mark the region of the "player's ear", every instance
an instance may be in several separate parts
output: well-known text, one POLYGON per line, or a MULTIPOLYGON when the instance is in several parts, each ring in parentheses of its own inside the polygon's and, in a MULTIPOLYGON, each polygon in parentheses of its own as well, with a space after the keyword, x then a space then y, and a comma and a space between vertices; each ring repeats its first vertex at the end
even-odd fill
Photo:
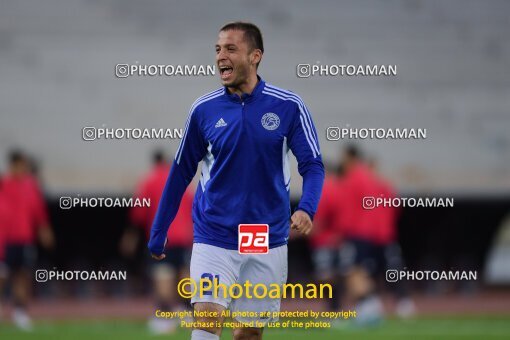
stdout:
POLYGON ((260 63, 262 57, 262 53, 260 49, 254 49, 251 53, 250 60, 253 65, 260 63))

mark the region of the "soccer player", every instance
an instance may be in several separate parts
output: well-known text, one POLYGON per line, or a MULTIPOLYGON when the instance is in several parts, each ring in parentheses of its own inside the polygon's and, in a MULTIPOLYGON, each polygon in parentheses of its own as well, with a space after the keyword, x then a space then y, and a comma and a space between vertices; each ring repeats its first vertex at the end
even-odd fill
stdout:
POLYGON ((312 259, 315 271, 315 277, 318 282, 332 284, 334 291, 333 298, 329 300, 329 309, 332 311, 336 310, 340 304, 339 296, 340 288, 340 282, 337 268, 339 264, 339 251, 342 241, 342 231, 344 228, 344 222, 348 217, 348 213, 345 208, 345 200, 347 199, 343 185, 342 170, 340 166, 337 171, 327 171, 322 193, 314 221, 314 227, 313 231, 310 235, 310 246, 312 250, 312 259))
POLYGON ((35 243, 37 238, 45 249, 52 249, 55 243, 53 233, 49 223, 47 208, 37 181, 30 172, 28 157, 19 151, 12 151, 9 157, 9 173, 2 179, 2 189, 4 201, 6 202, 9 213, 8 223, 5 232, 5 261, 8 267, 14 302, 13 322, 20 328, 24 330, 31 330, 31 320, 26 311, 26 307, 30 296, 30 287, 32 272, 36 259, 35 243))
POLYGON ((343 163, 345 170, 344 185, 343 189, 347 198, 344 202, 344 210, 348 215, 343 233, 345 240, 340 250, 340 270, 345 276, 345 282, 347 298, 356 302, 357 317, 354 321, 361 326, 378 324, 382 320, 383 314, 383 305, 377 292, 374 277, 379 269, 379 264, 378 248, 374 241, 378 234, 374 211, 363 208, 364 197, 379 197, 378 183, 357 148, 351 145, 344 150, 343 163))
POLYGON ((0 322, 2 317, 2 304, 3 290, 5 282, 7 278, 8 272, 7 267, 5 263, 5 232, 9 222, 8 220, 9 212, 7 202, 4 193, 2 189, 2 177, 0 174, 0 322))
MULTIPOLYGON (((160 311, 171 311, 178 308, 179 299, 174 288, 178 278, 189 276, 189 265, 192 242, 192 229, 191 210, 193 197, 190 189, 184 193, 179 210, 173 222, 172 236, 166 245, 165 252, 170 255, 163 260, 152 265, 150 274, 153 284, 157 307, 160 311)), ((155 151, 153 158, 154 165, 152 169, 139 183, 136 192, 135 197, 142 199, 150 199, 151 207, 133 207, 130 211, 130 219, 133 227, 142 228, 148 240, 151 225, 155 215, 170 167, 166 160, 162 151, 155 151)), ((129 227, 121 238, 120 247, 121 253, 128 258, 135 254, 140 234, 135 228, 129 227)), ((149 325, 150 332, 158 334, 171 333, 178 328, 176 320, 159 318, 150 318, 149 325)))
MULTIPOLYGON (((399 269, 403 267, 399 247, 396 241, 397 225, 397 209, 390 207, 364 207, 365 202, 364 197, 382 197, 391 199, 396 195, 390 184, 375 172, 375 165, 365 161, 361 156, 359 150, 353 146, 345 148, 344 157, 344 164, 346 168, 343 191, 347 197, 345 211, 351 213, 343 227, 346 242, 342 245, 340 255, 341 270, 346 274, 346 288, 348 297, 357 302, 357 317, 355 321, 361 325, 369 325, 376 324, 382 320, 384 310, 378 292, 378 280, 387 269, 399 269)), ((398 298, 397 307, 397 314, 402 317, 411 316, 414 306, 401 285, 391 285, 398 288, 395 292, 398 298)))
MULTIPOLYGON (((200 182, 193 203, 194 242, 190 267, 191 277, 197 283, 202 278, 219 278, 219 282, 228 286, 235 283, 242 285, 249 280, 252 284, 285 284, 287 277, 287 243, 290 227, 303 234, 309 234, 312 228, 312 219, 319 203, 324 177, 324 170, 316 131, 309 112, 301 98, 295 94, 266 83, 256 72, 264 51, 262 36, 259 29, 251 23, 235 22, 221 27, 216 45, 216 61, 223 87, 198 98, 191 107, 184 134, 167 181, 152 229, 148 247, 155 259, 163 259, 168 226, 177 212, 182 195, 195 174, 199 161, 203 161, 200 182), (239 254, 238 249, 238 224, 269 224, 269 250, 267 254, 239 254), (302 196, 296 210, 291 216, 289 195, 290 175, 288 159, 289 149, 297 157, 298 170, 303 179, 302 196)), ((228 308, 232 311, 270 312, 279 311, 280 299, 249 299, 245 296, 238 299, 224 298, 221 294, 216 298, 211 295, 193 296, 191 302, 195 311, 220 312, 228 308)), ((216 325, 222 323, 222 318, 197 317, 196 321, 204 326, 193 329, 191 339, 219 339, 222 329, 216 325)), ((234 339, 262 339, 263 328, 238 327, 233 330, 234 339)), ((260 322, 265 325, 271 318, 238 318, 234 319, 241 323, 260 322)))
MULTIPOLYGON (((371 210, 374 229, 374 237, 372 241, 375 245, 379 266, 379 275, 384 270, 392 269, 393 270, 402 270, 404 267, 404 261, 402 257, 402 251, 397 239, 397 226, 400 209, 393 207, 381 207, 371 210)), ((408 318, 414 315, 416 309, 413 300, 410 298, 409 293, 404 281, 400 280, 391 284, 392 291, 397 299, 396 308, 396 314, 402 318, 408 318)), ((382 197, 389 198, 395 198, 397 194, 391 183, 381 176, 378 172, 376 160, 373 158, 369 160, 368 164, 375 178, 376 184, 378 186, 377 191, 382 197)))

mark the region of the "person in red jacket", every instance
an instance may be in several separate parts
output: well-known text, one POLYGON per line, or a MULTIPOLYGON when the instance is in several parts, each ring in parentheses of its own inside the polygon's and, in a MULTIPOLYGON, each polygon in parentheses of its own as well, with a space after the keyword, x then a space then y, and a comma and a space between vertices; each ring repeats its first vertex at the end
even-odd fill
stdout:
POLYGON ((36 180, 31 173, 28 159, 22 152, 12 151, 9 157, 9 173, 2 178, 2 190, 4 202, 8 217, 4 229, 5 259, 11 279, 14 307, 13 320, 18 327, 27 330, 31 329, 31 320, 26 312, 26 308, 30 295, 30 286, 36 259, 36 242, 39 240, 44 248, 51 249, 54 245, 53 231, 50 227, 47 209, 42 193, 36 180))
MULTIPOLYGON (((191 216, 193 193, 188 189, 184 195, 177 214, 168 233, 166 248, 166 258, 162 261, 155 262, 151 260, 151 275, 153 282, 157 308, 162 311, 171 311, 179 308, 179 301, 174 289, 179 279, 190 275, 187 273, 191 256, 191 249, 193 238, 193 224, 191 216)), ((158 207, 160 198, 166 182, 171 165, 167 163, 162 152, 157 150, 153 157, 153 167, 140 181, 137 186, 135 197, 142 199, 150 199, 150 207, 135 207, 130 210, 129 215, 132 226, 142 228, 145 239, 149 239, 150 229, 158 207)), ((121 253, 127 257, 133 256, 139 241, 138 232, 132 228, 128 228, 121 240, 120 247, 121 253)), ((169 333, 175 330, 177 325, 175 320, 171 320, 152 318, 149 322, 149 329, 155 333, 169 333)))
POLYGON ((346 217, 345 223, 342 227, 342 234, 346 238, 340 250, 340 271, 344 275, 347 299, 356 303, 357 317, 355 322, 363 325, 376 323, 381 320, 383 313, 383 306, 377 294, 374 277, 379 269, 378 264, 378 248, 375 241, 377 237, 377 215, 374 209, 364 209, 364 197, 379 197, 379 184, 370 168, 363 160, 358 149, 350 145, 344 150, 343 163, 345 170, 344 184, 346 217))
MULTIPOLYGON (((373 215, 374 234, 373 241, 375 245, 375 256, 377 264, 377 269, 376 273, 380 276, 384 276, 386 270, 402 270, 404 267, 401 248, 397 239, 397 224, 401 209, 396 207, 379 207, 370 211, 373 215)), ((397 315, 403 318, 411 317, 415 312, 415 307, 414 303, 410 297, 405 282, 399 280, 398 282, 391 283, 390 287, 397 300, 395 310, 397 315)), ((379 174, 376 160, 373 158, 369 160, 368 164, 375 177, 378 196, 391 199, 397 197, 396 191, 391 183, 379 174)))
POLYGON ((344 189, 343 170, 339 167, 336 171, 328 171, 325 180, 321 197, 314 220, 314 228, 309 239, 312 252, 312 260, 314 267, 316 280, 322 283, 328 283, 332 285, 333 289, 333 299, 328 300, 330 310, 336 310, 340 303, 340 299, 339 295, 341 291, 339 275, 337 270, 339 263, 339 248, 343 240, 342 229, 344 227, 345 219, 348 215, 346 209, 346 197, 344 189))
MULTIPOLYGON (((370 164, 363 160, 358 150, 352 146, 345 149, 343 163, 345 167, 344 190, 347 197, 345 201, 347 214, 342 234, 346 238, 340 252, 341 269, 345 276, 347 296, 357 304, 358 317, 356 321, 362 324, 371 324, 379 322, 383 315, 383 306, 378 296, 377 279, 389 269, 399 269, 403 268, 400 248, 396 242, 398 209, 384 206, 372 207, 368 205, 367 198, 396 198, 396 193, 390 184, 376 173, 375 163, 370 164)), ((404 289, 398 289, 397 315, 408 316, 414 311, 414 306, 404 293, 404 289)))
POLYGON ((2 188, 2 177, 0 174, 0 317, 2 314, 2 303, 1 299, 3 290, 8 273, 7 265, 5 263, 5 232, 7 227, 8 221, 8 208, 7 204, 2 188))
POLYGON ((340 245, 341 239, 341 234, 335 224, 337 223, 337 216, 343 213, 343 207, 340 196, 342 193, 341 186, 343 180, 335 175, 328 174, 325 179, 321 199, 314 220, 314 229, 310 237, 310 244, 313 251, 313 260, 316 272, 316 277, 321 281, 328 281, 334 276, 334 254, 340 245))

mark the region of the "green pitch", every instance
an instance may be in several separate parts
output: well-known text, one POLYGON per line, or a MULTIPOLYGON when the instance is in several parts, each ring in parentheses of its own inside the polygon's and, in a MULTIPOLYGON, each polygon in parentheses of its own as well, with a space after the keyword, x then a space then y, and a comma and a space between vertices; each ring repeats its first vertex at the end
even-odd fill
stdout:
MULTIPOLYGON (((300 329, 280 330, 271 329, 265 331, 264 339, 318 339, 322 340, 351 339, 359 340, 410 339, 414 340, 429 339, 510 339, 510 315, 506 316, 446 317, 420 318, 406 321, 398 320, 388 320, 379 326, 371 329, 356 329, 349 327, 338 329, 304 330, 300 329)), ((190 331, 186 330, 181 330, 174 334, 162 336, 154 336, 148 333, 144 322, 136 321, 110 321, 88 322, 84 321, 66 322, 37 322, 32 333, 21 332, 10 325, 0 324, 0 339, 17 340, 31 339, 44 340, 81 340, 100 339, 110 340, 177 339, 189 339, 190 331)), ((228 329, 223 335, 221 339, 231 339, 231 333, 228 329)))

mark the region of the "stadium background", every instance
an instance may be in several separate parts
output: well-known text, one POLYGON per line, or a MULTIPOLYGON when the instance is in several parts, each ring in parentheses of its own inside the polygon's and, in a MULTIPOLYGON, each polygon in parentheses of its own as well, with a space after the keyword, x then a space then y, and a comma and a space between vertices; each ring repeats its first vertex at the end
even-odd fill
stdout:
MULTIPOLYGON (((202 94, 218 87, 218 77, 114 77, 115 64, 213 64, 217 31, 224 22, 240 19, 255 22, 263 31, 266 51, 259 73, 269 82, 299 93, 310 108, 317 128, 325 161, 334 165, 346 141, 326 141, 327 126, 427 128, 427 140, 415 141, 364 140, 358 145, 378 160, 383 174, 395 184, 402 196, 441 195, 456 197, 454 209, 405 209, 399 223, 399 238, 409 268, 472 269, 479 271, 479 280, 473 285, 413 285, 418 311, 417 319, 404 323, 391 320, 379 330, 351 334, 357 336, 411 336, 509 336, 510 270, 507 264, 488 274, 488 261, 497 255, 504 265, 510 261, 509 221, 510 191, 510 96, 510 4, 501 0, 485 3, 478 1, 316 1, 242 2, 92 1, 4 1, 0 7, 0 136, 0 173, 7 171, 6 156, 11 147, 21 147, 36 158, 58 245, 55 254, 41 252, 38 267, 79 269, 115 268, 128 270, 129 283, 101 285, 85 283, 34 284, 35 298, 30 310, 37 323, 34 334, 52 339, 63 331, 123 338, 146 336, 143 322, 154 311, 138 265, 123 262, 117 251, 118 240, 127 223, 127 209, 59 209, 60 196, 131 196, 138 178, 148 169, 151 152, 159 146, 170 155, 177 149, 179 140, 114 140, 84 141, 80 135, 85 126, 120 128, 183 127, 190 104, 202 94), (296 64, 397 64, 397 77, 296 77, 296 64)), ((290 249, 290 280, 310 280, 311 264, 306 240, 293 240, 290 249)), ((301 183, 293 160, 291 190, 294 204, 299 196, 301 183)), ((0 332, 14 339, 26 336, 2 322, 0 332)), ((287 300, 285 308, 308 308, 302 304, 287 300)))

